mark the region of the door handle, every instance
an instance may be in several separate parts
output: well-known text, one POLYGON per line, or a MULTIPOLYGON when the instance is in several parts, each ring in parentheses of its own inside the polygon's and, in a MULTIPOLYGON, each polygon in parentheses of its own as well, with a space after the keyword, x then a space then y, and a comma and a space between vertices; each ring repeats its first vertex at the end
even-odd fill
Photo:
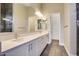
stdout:
POLYGON ((28 46, 28 50, 30 53, 30 43, 28 46))
POLYGON ((30 45, 31 47, 31 51, 32 49, 32 44, 30 45))
POLYGON ((29 44, 28 47, 28 48, 29 53, 32 49, 32 44, 29 44))

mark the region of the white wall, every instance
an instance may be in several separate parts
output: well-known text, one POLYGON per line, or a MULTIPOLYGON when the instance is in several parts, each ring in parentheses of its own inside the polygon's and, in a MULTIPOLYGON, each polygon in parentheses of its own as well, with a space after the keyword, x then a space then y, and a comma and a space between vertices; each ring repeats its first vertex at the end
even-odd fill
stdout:
POLYGON ((28 15, 27 11, 27 7, 21 4, 13 4, 13 32, 27 32, 28 28, 27 30, 28 26, 28 21, 27 17, 28 15))
POLYGON ((65 35, 64 38, 65 36, 64 40, 65 38, 64 43, 65 48, 69 55, 76 55, 76 5, 74 4, 65 4, 64 7, 64 32, 65 35))

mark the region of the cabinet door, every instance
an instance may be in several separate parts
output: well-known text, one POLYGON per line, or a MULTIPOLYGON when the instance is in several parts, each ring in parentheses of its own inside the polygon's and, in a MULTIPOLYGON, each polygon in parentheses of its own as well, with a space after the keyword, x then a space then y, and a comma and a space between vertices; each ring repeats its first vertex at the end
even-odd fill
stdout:
POLYGON ((6 56, 33 56, 37 55, 36 52, 36 46, 35 41, 36 40, 32 41, 23 45, 17 47, 12 49, 5 52, 4 52, 6 56))
POLYGON ((36 39, 36 55, 39 56, 40 56, 42 50, 41 49, 41 38, 42 37, 36 39))
POLYGON ((48 42, 49 37, 47 33, 45 36, 44 34, 44 41, 46 45, 48 42))
POLYGON ((36 56, 37 55, 36 50, 37 49, 36 46, 36 40, 32 41, 29 43, 29 52, 28 52, 30 56, 36 56))
POLYGON ((33 49, 33 53, 35 53, 33 55, 40 56, 41 53, 42 53, 42 51, 44 50, 45 46, 47 45, 48 39, 49 37, 48 34, 45 35, 38 38, 36 40, 34 40, 34 42, 32 42, 33 43, 32 46, 34 47, 32 48, 33 49), (33 49, 34 48, 34 49, 33 49))
POLYGON ((44 36, 46 35, 42 36, 42 41, 41 39, 42 43, 41 41, 41 48, 42 46, 41 51, 42 49, 42 52, 47 44, 46 40, 46 36, 44 36))
POLYGON ((36 51, 37 55, 40 55, 42 53, 43 49, 43 45, 44 41, 43 42, 43 37, 44 36, 40 37, 36 40, 36 51))
POLYGON ((25 56, 29 55, 28 52, 28 44, 24 44, 24 45, 19 46, 10 50, 6 51, 5 54, 7 56, 25 56))

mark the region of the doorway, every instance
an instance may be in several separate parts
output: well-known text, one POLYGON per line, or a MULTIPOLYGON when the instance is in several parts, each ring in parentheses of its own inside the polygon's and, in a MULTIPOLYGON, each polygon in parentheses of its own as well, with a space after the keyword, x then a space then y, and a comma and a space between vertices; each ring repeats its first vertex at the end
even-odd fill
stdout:
POLYGON ((53 39, 56 40, 60 40, 61 32, 61 19, 59 11, 58 13, 52 13, 50 22, 51 30, 51 37, 53 41, 53 39))

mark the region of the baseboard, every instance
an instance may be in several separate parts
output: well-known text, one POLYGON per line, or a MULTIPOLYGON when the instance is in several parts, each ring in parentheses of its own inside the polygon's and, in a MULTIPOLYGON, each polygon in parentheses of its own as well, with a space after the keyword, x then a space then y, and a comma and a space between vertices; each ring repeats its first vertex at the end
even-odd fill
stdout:
POLYGON ((51 42, 46 43, 49 44, 51 44, 51 42))
POLYGON ((64 46, 64 43, 60 43, 59 41, 59 45, 62 46, 64 46))
POLYGON ((67 50, 65 46, 64 47, 68 55, 68 56, 72 56, 71 55, 68 50, 67 50))
POLYGON ((71 53, 69 55, 70 56, 78 56, 71 53))
POLYGON ((52 40, 60 40, 58 39, 52 38, 52 40))
POLYGON ((52 39, 51 41, 48 41, 47 44, 51 44, 52 43, 52 39))
POLYGON ((65 46, 64 47, 69 57, 70 56, 78 56, 76 55, 71 53, 67 50, 65 46))

